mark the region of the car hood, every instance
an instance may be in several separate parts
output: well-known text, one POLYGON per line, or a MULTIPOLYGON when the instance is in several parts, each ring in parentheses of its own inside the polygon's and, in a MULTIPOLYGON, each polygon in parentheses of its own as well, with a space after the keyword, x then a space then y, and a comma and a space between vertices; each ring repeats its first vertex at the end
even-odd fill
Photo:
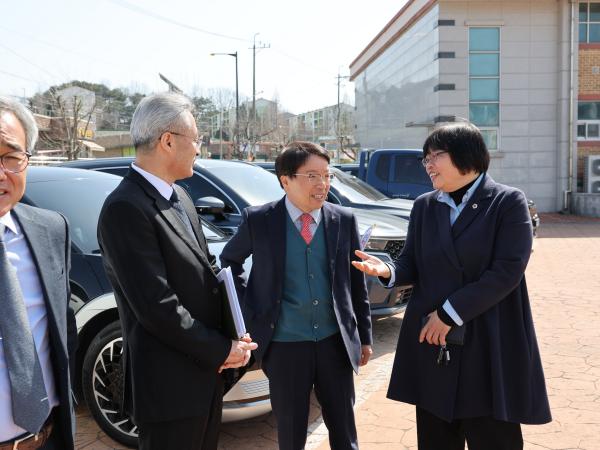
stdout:
POLYGON ((361 235, 372 225, 376 225, 372 232, 371 237, 379 239, 400 239, 406 237, 408 229, 408 221, 402 218, 371 210, 364 210, 353 208, 349 208, 354 214, 357 220, 359 231, 361 235))
POLYGON ((372 203, 375 205, 381 207, 402 209, 407 211, 411 211, 413 206, 414 202, 413 200, 403 199, 386 199, 384 200, 380 200, 372 203))

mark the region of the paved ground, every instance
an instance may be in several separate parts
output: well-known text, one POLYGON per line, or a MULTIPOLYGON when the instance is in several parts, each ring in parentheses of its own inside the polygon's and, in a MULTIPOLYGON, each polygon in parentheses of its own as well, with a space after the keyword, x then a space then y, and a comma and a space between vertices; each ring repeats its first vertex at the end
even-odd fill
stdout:
MULTIPOLYGON (((524 426, 526 450, 542 450, 600 449, 600 220, 556 215, 545 215, 527 272, 528 283, 554 420, 551 424, 540 426, 524 426)), ((372 360, 356 379, 357 393, 356 412, 361 449, 417 449, 413 407, 388 400, 385 396, 396 341, 402 318, 398 315, 375 321, 374 327, 375 354, 372 360)), ((250 421, 223 425, 220 449, 277 449, 273 416, 268 415, 250 421)), ((100 432, 84 409, 80 409, 78 416, 77 448, 89 450, 123 449, 100 432)), ((314 403, 310 419, 311 423, 307 449, 328 450, 326 429, 321 421, 318 405, 314 403)))

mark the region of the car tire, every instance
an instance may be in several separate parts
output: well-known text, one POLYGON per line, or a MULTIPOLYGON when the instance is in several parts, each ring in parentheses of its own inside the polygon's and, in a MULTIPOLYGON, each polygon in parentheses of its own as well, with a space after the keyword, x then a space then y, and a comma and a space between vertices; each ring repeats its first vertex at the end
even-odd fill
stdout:
POLYGON ((82 371, 82 384, 83 394, 87 405, 92 415, 100 427, 108 436, 122 444, 132 447, 137 447, 138 441, 138 429, 133 423, 129 415, 123 411, 122 403, 123 381, 123 373, 121 364, 122 350, 122 335, 119 322, 115 321, 104 327, 92 340, 85 354, 82 371))

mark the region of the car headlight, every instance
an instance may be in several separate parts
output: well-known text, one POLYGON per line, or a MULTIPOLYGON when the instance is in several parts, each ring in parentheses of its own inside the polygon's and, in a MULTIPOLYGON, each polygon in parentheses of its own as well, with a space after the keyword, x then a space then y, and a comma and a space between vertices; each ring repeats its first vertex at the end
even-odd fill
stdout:
POLYGON ((385 250, 388 241, 383 239, 370 239, 367 243, 365 247, 365 250, 381 251, 385 250))

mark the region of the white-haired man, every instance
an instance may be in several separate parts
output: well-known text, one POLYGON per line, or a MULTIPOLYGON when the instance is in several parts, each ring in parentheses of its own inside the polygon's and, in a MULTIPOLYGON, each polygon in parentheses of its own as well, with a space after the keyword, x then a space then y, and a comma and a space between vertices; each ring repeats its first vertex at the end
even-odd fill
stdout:
POLYGON ((174 181, 190 177, 198 148, 199 138, 189 99, 173 92, 145 97, 136 108, 131 125, 131 133, 137 156, 129 172, 113 193, 107 198, 100 216, 98 235, 106 269, 115 293, 124 337, 124 406, 139 426, 140 449, 216 449, 222 404, 222 368, 245 366, 255 345, 248 336, 240 341, 232 341, 221 332, 220 289, 214 271, 215 258, 210 254, 193 203, 184 189, 176 185, 174 181))
POLYGON ((70 379, 69 363, 76 347, 76 330, 73 311, 69 306, 70 291, 69 286, 70 242, 66 220, 59 214, 18 203, 25 193, 27 165, 38 135, 36 123, 30 111, 18 102, 5 97, 0 97, 0 334, 2 341, 0 348, 0 448, 55 449, 74 449, 74 421, 70 379))

